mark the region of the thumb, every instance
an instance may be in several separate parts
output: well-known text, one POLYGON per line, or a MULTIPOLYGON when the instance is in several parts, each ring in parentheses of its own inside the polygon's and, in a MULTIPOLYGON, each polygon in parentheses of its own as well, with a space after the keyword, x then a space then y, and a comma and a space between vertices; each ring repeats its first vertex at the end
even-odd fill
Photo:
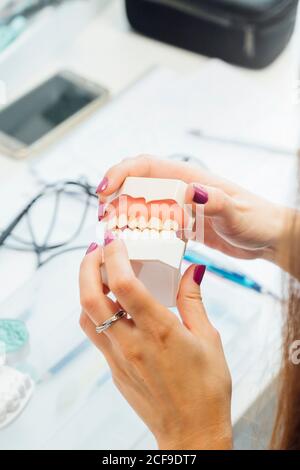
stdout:
POLYGON ((217 217, 219 216, 224 217, 229 217, 234 215, 235 211, 234 212, 235 203, 234 199, 222 189, 197 183, 192 183, 188 185, 186 196, 186 204, 193 204, 194 208, 198 206, 204 206, 204 216, 217 217))
POLYGON ((210 323, 207 316, 201 297, 200 286, 205 273, 206 267, 202 265, 192 265, 187 269, 182 278, 177 298, 177 307, 184 325, 193 333, 199 333, 203 334, 204 330, 210 327, 210 323))
MULTIPOLYGON (((188 186, 186 194, 186 198, 185 202, 192 205, 194 215, 196 220, 194 237, 197 241, 201 241, 203 237, 203 224, 205 216, 212 217, 216 219, 219 219, 222 225, 233 226, 236 224, 237 213, 236 206, 236 201, 229 195, 221 189, 216 187, 200 185, 199 183, 193 183, 188 186)), ((187 238, 191 238, 188 234, 187 238)))

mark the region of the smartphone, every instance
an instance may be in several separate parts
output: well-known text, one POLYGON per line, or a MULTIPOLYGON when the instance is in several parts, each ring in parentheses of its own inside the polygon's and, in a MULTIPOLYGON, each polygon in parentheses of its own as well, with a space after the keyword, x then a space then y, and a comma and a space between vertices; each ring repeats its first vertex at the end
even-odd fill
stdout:
POLYGON ((95 110, 105 103, 108 97, 108 90, 70 71, 61 71, 36 87, 0 111, 0 151, 16 158, 22 158, 36 153, 59 138, 62 134, 81 121, 95 110))

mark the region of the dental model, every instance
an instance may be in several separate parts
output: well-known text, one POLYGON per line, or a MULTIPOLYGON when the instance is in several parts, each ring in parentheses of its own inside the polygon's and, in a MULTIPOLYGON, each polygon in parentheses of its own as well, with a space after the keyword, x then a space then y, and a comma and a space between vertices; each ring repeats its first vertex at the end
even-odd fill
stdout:
POLYGON ((0 429, 8 425, 21 414, 31 397, 34 389, 34 385, 30 377, 13 368, 2 365, 0 368, 0 429))
MULTIPOLYGON (((128 177, 122 186, 107 202, 102 220, 100 225, 113 233, 115 237, 122 239, 125 243, 135 273, 157 300, 168 307, 176 306, 176 300, 181 274, 181 265, 186 245, 186 239, 184 235, 192 228, 194 221, 190 213, 184 205, 187 185, 180 180, 128 177)), ((104 283, 106 279, 105 267, 102 271, 104 283)))

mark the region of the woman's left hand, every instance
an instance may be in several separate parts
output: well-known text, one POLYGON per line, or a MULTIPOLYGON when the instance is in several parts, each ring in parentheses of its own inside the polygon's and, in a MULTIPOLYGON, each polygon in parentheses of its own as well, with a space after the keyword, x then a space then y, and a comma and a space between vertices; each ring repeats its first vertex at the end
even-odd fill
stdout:
POLYGON ((82 311, 80 322, 81 327, 92 341, 104 354, 111 369, 114 382, 123 395, 153 433, 160 449, 229 449, 232 445, 232 432, 230 412, 231 402, 231 379, 225 359, 219 334, 210 323, 201 300, 199 285, 204 273, 204 267, 190 267, 183 276, 179 292, 177 305, 182 321, 155 300, 135 276, 128 258, 126 248, 121 240, 114 240, 103 248, 98 247, 89 252, 82 261, 80 272, 80 288, 82 311), (101 334, 97 336, 95 328, 121 308, 130 313, 131 319, 123 317, 101 334), (109 288, 116 297, 116 303, 107 296, 108 288, 102 284, 100 270, 104 258, 109 288))

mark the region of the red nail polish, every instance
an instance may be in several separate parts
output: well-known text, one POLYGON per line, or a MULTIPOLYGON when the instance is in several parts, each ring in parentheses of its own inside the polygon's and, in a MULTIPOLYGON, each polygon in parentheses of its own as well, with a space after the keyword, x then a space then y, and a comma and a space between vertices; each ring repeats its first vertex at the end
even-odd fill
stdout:
POLYGON ((103 192, 107 187, 108 185, 108 178, 106 177, 104 177, 99 184, 96 190, 96 194, 103 192))
POLYGON ((111 243, 111 242, 115 240, 115 236, 114 235, 111 231, 107 231, 106 233, 105 231, 104 241, 104 245, 106 246, 111 243))
POLYGON ((202 187, 194 185, 194 194, 193 201, 198 204, 206 204, 208 201, 208 194, 202 187))
POLYGON ((193 276, 193 280, 200 286, 206 270, 206 266, 204 265, 198 265, 197 267, 196 265, 193 276))
POLYGON ((96 249, 98 248, 98 244, 93 242, 94 243, 91 243, 86 252, 86 255, 90 253, 96 249))
POLYGON ((98 209, 98 218, 99 222, 102 220, 105 214, 105 205, 101 203, 100 202, 98 209))

